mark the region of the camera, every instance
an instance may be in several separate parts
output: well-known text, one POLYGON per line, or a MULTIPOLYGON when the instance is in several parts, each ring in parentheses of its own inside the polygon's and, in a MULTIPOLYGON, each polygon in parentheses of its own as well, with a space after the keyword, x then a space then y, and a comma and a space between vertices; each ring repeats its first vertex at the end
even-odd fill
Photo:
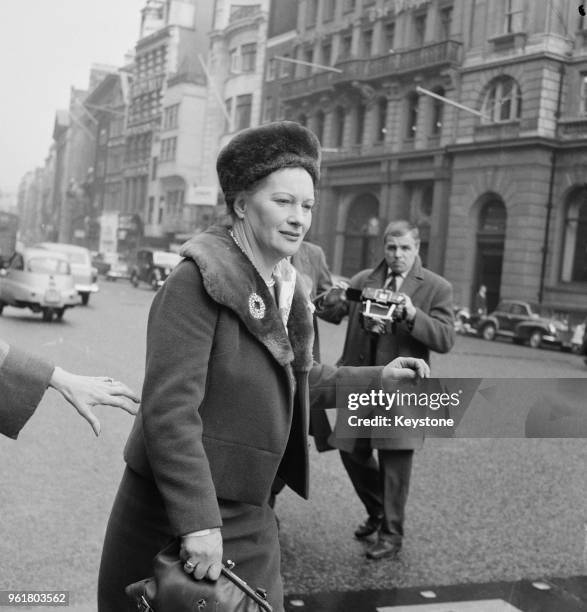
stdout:
MULTIPOLYGON (((361 322, 364 329, 373 333, 380 334, 384 334, 393 332, 393 323, 403 320, 406 315, 406 310, 400 306, 404 305, 405 299, 402 294, 387 289, 375 288, 364 288, 360 293, 359 301, 361 302, 361 322)), ((347 299, 353 299, 349 295, 347 299)))

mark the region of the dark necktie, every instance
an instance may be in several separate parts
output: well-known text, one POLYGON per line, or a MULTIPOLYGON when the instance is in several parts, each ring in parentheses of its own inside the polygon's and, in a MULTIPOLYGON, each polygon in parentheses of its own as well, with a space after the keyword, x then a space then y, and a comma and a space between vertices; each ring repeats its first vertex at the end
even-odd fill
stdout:
POLYGON ((391 272, 388 276, 386 280, 386 282, 384 288, 389 290, 393 292, 397 292, 397 280, 398 274, 394 272, 391 272))

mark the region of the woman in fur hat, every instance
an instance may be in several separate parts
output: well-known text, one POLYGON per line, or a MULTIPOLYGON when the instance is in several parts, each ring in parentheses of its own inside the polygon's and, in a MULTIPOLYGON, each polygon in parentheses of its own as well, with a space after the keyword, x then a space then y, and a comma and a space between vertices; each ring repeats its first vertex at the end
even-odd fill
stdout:
POLYGON ((223 558, 236 561, 235 572, 251 586, 267 589, 267 598, 277 612, 284 609, 276 519, 268 503, 272 483, 277 475, 304 498, 308 491, 307 417, 311 399, 323 407, 334 407, 336 383, 370 389, 397 378, 429 375, 426 364, 420 360, 398 360, 384 367, 337 369, 312 363, 312 306, 288 258, 296 252, 311 224, 320 159, 319 144, 312 132, 293 122, 279 122, 240 132, 219 154, 216 168, 232 221, 231 227, 213 227, 184 244, 181 261, 154 298, 148 321, 146 370, 140 412, 125 448, 126 469, 111 514, 105 540, 99 580, 99 611, 114 612, 127 609, 123 587, 152 574, 152 558, 173 537, 180 538, 183 569, 197 579, 217 580, 223 558))

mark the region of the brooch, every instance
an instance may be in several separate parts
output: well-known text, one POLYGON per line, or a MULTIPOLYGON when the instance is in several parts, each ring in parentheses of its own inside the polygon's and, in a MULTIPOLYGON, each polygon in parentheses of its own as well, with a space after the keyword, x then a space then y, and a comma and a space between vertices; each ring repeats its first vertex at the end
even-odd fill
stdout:
POLYGON ((256 319, 261 319, 264 317, 266 308, 264 302, 260 296, 256 293, 252 293, 249 298, 248 303, 249 307, 249 311, 252 317, 256 319))

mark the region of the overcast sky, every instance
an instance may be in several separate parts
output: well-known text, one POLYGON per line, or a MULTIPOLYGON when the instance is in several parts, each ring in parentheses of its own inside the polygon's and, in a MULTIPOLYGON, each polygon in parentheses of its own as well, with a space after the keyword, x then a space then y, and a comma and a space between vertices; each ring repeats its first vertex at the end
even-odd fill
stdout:
POLYGON ((87 89, 91 63, 98 63, 122 66, 126 52, 134 47, 138 36, 140 21, 140 11, 146 0, 7 0, 2 2, 2 13, 0 17, 0 114, 1 120, 0 143, 0 188, 4 191, 16 191, 19 181, 27 171, 43 165, 51 140, 55 111, 68 106, 70 86, 87 89))

